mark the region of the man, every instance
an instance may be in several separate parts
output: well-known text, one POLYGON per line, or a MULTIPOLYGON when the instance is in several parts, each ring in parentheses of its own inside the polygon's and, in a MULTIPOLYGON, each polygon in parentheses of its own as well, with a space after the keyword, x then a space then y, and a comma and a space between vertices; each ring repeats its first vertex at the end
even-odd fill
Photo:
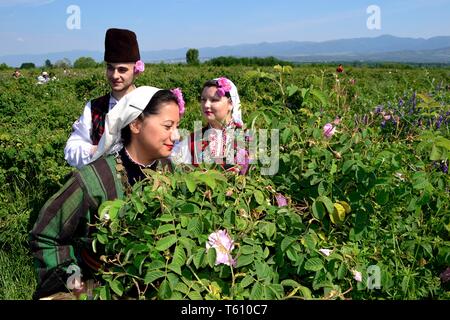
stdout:
POLYGON ((104 60, 107 64, 106 69, 106 77, 111 88, 111 92, 101 97, 92 100, 87 103, 81 116, 73 125, 73 131, 67 142, 64 152, 66 161, 72 166, 80 168, 91 162, 92 156, 95 152, 99 141, 103 133, 104 129, 105 116, 116 104, 122 97, 135 89, 134 82, 138 74, 144 71, 144 65, 140 58, 140 54, 137 39, 135 33, 129 30, 112 28, 107 30, 105 38, 105 47, 104 60))

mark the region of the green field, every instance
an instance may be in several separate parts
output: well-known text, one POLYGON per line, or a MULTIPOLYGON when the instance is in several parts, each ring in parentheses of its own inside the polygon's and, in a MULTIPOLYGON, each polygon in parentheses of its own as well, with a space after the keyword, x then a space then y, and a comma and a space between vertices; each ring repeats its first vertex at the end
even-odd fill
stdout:
MULTIPOLYGON (((450 68, 353 67, 345 66, 345 74, 335 74, 335 66, 296 66, 292 68, 191 66, 158 64, 148 65, 136 84, 167 88, 182 87, 187 105, 181 127, 193 130, 193 120, 200 120, 199 93, 205 80, 223 76, 231 78, 238 88, 242 104, 244 122, 249 127, 279 130, 280 150, 278 174, 263 177, 255 169, 242 181, 229 176, 196 182, 197 188, 187 191, 182 174, 174 176, 174 188, 168 187, 166 197, 161 200, 173 214, 179 206, 171 197, 198 205, 199 218, 188 216, 174 221, 177 233, 154 234, 152 239, 133 238, 128 245, 146 244, 152 251, 151 259, 173 259, 183 253, 173 272, 161 266, 159 280, 150 277, 150 269, 105 278, 107 284, 102 290, 101 297, 123 296, 132 285, 129 276, 133 274, 151 287, 143 297, 166 299, 202 298, 211 299, 450 299, 449 282, 443 283, 439 276, 450 264, 450 176, 448 172, 450 145, 450 68), (202 249, 213 226, 226 227, 240 245, 234 252, 239 258, 235 273, 230 275, 228 269, 214 265, 202 249), (177 235, 185 231, 183 245, 164 248, 158 253, 155 244, 165 236, 177 235), (368 289, 366 281, 371 265, 381 269, 380 289, 368 289), (323 126, 338 117, 342 119, 331 139, 323 138, 323 126), (275 205, 275 193, 271 189, 286 196, 290 205, 282 210, 275 205), (250 214, 229 219, 225 209, 233 206, 250 214), (205 193, 212 194, 213 210, 205 209, 205 193), (230 188, 236 191, 235 195, 224 200, 220 195, 230 188), (361 271, 364 281, 355 281, 353 271, 361 271), (319 251, 325 247, 334 251, 327 257, 319 251), (342 212, 342 200, 352 209, 342 212), (262 252, 250 257, 249 252, 262 252), (192 227, 196 222, 203 227, 192 227)), ((73 123, 81 113, 86 101, 108 92, 103 68, 91 69, 71 69, 67 76, 58 69, 53 70, 57 79, 42 86, 35 83, 40 70, 27 70, 21 79, 11 78, 12 70, 0 71, 0 262, 0 299, 30 299, 36 284, 27 242, 28 233, 40 209, 48 198, 61 187, 72 170, 65 162, 63 150, 73 123)), ((141 210, 142 220, 151 223, 155 220, 149 209, 141 210)), ((106 228, 102 232, 116 242, 115 233, 106 228)), ((148 209, 154 205, 144 201, 148 209)))

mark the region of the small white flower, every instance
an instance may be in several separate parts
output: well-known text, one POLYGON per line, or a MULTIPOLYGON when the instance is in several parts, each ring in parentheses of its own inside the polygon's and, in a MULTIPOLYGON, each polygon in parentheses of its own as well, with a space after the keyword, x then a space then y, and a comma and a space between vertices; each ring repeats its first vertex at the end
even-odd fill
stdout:
POLYGON ((327 249, 323 249, 323 248, 318 251, 320 252, 326 256, 330 256, 330 255, 332 251, 333 250, 327 249))
POLYGON ((110 219, 110 217, 108 213, 105 213, 103 218, 105 221, 109 221, 110 219))
POLYGON ((354 279, 358 282, 362 282, 362 273, 356 270, 352 270, 353 276, 354 274, 354 279))

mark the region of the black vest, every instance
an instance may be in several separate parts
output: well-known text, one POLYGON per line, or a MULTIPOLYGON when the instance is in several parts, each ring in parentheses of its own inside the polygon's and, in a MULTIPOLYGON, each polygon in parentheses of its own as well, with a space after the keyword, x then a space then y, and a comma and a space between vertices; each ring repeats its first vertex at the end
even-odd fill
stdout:
POLYGON ((109 105, 110 95, 109 93, 103 96, 92 100, 91 103, 91 110, 92 128, 90 137, 93 145, 98 145, 100 139, 103 134, 104 130, 105 121, 106 115, 109 110, 109 105))

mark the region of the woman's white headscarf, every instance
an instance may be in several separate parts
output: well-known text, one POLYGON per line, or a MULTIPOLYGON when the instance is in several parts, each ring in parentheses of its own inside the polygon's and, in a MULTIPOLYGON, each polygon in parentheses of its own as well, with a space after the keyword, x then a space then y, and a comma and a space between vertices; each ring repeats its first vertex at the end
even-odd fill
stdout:
MULTIPOLYGON (((232 112, 232 117, 233 121, 241 125, 242 126, 243 125, 241 109, 241 105, 239 96, 237 88, 233 82, 230 79, 226 78, 226 79, 229 83, 231 86, 231 90, 229 91, 232 102, 233 107, 232 112)), ((221 78, 216 78, 215 81, 217 81, 221 78)))
POLYGON ((105 120, 104 132, 99 142, 98 147, 91 160, 94 161, 105 154, 110 154, 120 150, 122 148, 121 137, 121 130, 138 117, 143 111, 155 93, 162 89, 148 86, 140 86, 120 99, 116 105, 107 114, 105 120))

